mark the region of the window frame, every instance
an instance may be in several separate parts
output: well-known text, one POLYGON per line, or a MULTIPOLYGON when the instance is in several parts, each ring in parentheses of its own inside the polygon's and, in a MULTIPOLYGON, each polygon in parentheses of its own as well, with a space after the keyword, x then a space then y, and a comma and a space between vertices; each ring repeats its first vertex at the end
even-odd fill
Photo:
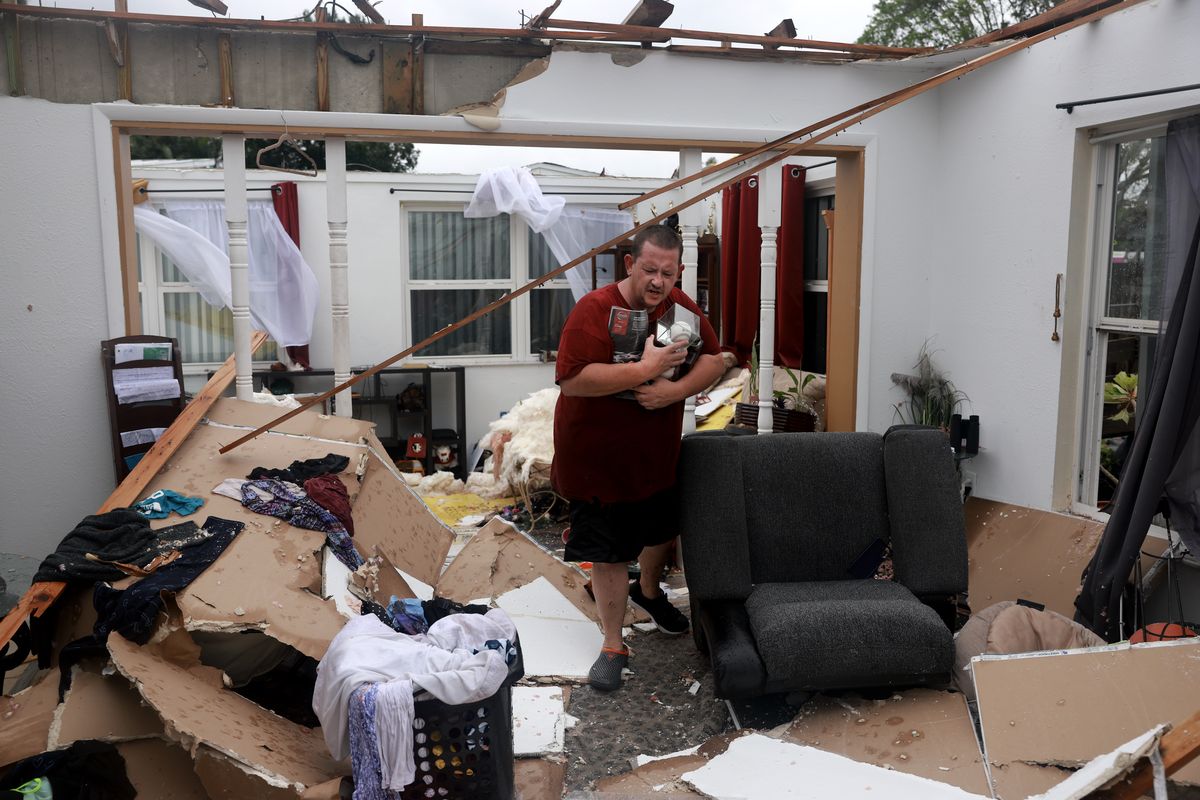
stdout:
MULTIPOLYGON (((509 278, 456 280, 438 279, 413 279, 409 232, 410 214, 416 212, 446 212, 462 214, 467 206, 461 201, 403 200, 399 201, 399 248, 404 315, 403 338, 406 349, 414 344, 412 305, 413 292, 425 290, 470 289, 512 292, 530 281, 529 227, 519 216, 509 215, 509 278)), ((532 339, 530 294, 548 289, 571 291, 565 276, 558 276, 510 302, 510 332, 511 352, 502 354, 432 355, 428 359, 458 365, 484 365, 541 363, 540 355, 530 352, 532 339)))

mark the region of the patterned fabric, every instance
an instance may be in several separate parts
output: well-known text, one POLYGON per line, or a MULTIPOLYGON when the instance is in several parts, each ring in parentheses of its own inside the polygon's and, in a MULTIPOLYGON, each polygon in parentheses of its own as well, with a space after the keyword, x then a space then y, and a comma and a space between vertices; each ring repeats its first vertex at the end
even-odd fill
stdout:
POLYGON ((243 506, 255 512, 284 519, 294 526, 325 533, 328 546, 341 563, 351 570, 355 570, 363 564, 364 560, 355 548, 348 532, 336 516, 313 501, 302 492, 298 492, 281 481, 274 479, 249 480, 241 489, 243 506))
POLYGON ((354 782, 353 800, 399 800, 401 793, 385 789, 382 785, 382 767, 379 756, 376 722, 376 704, 378 693, 378 684, 371 683, 361 686, 352 693, 350 700, 349 725, 351 760, 354 782))

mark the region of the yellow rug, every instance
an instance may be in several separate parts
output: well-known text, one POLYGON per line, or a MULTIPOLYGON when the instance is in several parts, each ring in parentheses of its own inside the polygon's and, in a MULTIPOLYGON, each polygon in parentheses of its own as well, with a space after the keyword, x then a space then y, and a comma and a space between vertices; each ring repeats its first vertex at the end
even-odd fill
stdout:
POLYGON ((484 498, 471 492, 446 495, 423 495, 422 499, 434 514, 443 522, 449 526, 456 526, 463 517, 495 511, 517 502, 512 498, 484 498))
POLYGON ((718 408, 697 424, 697 431, 722 429, 731 423, 734 416, 735 408, 733 404, 726 404, 718 408))

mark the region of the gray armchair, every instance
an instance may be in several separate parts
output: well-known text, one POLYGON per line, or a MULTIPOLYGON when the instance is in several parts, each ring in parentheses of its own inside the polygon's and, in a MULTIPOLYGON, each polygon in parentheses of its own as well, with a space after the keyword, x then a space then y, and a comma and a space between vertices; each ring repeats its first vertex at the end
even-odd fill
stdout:
POLYGON ((691 436, 684 439, 679 468, 682 550, 697 645, 711 657, 718 697, 747 698, 775 692, 921 684, 947 680, 954 661, 952 633, 935 605, 967 590, 967 561, 963 514, 951 452, 943 432, 902 425, 882 436, 872 433, 804 433, 757 436, 691 436), (862 577, 863 556, 882 542, 891 542, 894 581, 862 577))

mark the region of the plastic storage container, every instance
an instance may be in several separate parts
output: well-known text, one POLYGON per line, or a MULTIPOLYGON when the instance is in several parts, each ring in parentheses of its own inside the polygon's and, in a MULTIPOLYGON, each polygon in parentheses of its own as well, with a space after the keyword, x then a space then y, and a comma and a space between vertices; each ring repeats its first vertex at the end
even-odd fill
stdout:
POLYGON ((429 798, 446 798, 450 800, 511 800, 514 796, 512 715, 511 685, 525 675, 519 640, 514 642, 517 654, 504 683, 494 695, 480 702, 460 705, 448 705, 422 691, 414 697, 414 739, 415 781, 401 793, 402 800, 425 800, 429 798))

